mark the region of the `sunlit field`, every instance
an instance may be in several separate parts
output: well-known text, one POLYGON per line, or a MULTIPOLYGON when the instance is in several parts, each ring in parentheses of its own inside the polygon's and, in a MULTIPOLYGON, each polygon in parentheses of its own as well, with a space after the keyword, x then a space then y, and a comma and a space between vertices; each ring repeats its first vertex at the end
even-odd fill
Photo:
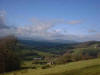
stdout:
POLYGON ((66 64, 55 66, 50 67, 52 68, 47 69, 43 69, 39 68, 35 69, 28 69, 16 71, 7 73, 4 75, 68 75, 66 74, 71 75, 78 75, 76 74, 81 75, 100 75, 100 59, 91 59, 93 60, 88 60, 76 62, 74 62, 66 64))

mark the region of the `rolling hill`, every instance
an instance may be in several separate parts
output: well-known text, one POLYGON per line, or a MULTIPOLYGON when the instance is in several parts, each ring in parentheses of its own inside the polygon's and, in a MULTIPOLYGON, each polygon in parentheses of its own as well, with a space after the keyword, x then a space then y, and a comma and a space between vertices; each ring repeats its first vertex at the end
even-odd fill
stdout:
POLYGON ((50 67, 52 68, 44 69, 39 68, 37 69, 28 69, 16 71, 14 72, 6 73, 6 75, 100 75, 100 59, 91 59, 93 60, 88 60, 75 62, 61 65, 55 66, 50 67))

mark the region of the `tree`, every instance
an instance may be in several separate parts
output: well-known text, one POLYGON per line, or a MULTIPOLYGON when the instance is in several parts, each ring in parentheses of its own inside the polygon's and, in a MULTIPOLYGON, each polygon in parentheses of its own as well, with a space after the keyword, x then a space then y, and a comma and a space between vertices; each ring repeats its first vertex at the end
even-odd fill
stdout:
MULTIPOLYGON (((1 61, 0 62, 4 63, 2 64, 4 65, 0 65, 1 70, 2 70, 3 67, 5 72, 15 70, 20 68, 20 61, 18 57, 14 52, 14 51, 16 48, 17 38, 13 36, 6 36, 8 37, 1 38, 0 41, 0 51, 1 59, 0 57, 1 61), (3 58, 3 59, 2 60, 2 58, 3 58)), ((4 71, 0 71, 1 72, 2 72, 4 71)))

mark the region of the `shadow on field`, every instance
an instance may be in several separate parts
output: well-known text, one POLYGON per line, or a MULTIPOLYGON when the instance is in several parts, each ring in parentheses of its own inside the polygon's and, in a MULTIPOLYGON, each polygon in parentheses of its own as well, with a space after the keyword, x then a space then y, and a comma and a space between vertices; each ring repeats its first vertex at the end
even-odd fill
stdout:
POLYGON ((21 70, 24 69, 36 69, 36 67, 22 67, 21 70))

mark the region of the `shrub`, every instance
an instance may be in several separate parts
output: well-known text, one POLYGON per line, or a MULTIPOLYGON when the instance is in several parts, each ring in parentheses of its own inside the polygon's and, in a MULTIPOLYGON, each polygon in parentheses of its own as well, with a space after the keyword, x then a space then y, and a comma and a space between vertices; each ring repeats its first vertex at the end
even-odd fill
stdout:
POLYGON ((38 67, 34 66, 33 65, 32 69, 36 69, 38 67))
POLYGON ((49 65, 45 65, 40 68, 45 69, 52 67, 49 65))

